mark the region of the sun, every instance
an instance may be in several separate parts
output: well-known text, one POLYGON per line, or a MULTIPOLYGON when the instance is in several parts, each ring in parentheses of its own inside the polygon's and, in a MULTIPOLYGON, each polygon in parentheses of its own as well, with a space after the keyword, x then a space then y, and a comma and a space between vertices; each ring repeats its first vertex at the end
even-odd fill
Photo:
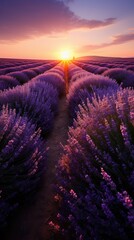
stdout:
POLYGON ((69 50, 63 50, 65 51, 61 51, 60 55, 60 59, 63 60, 71 60, 72 58, 72 52, 69 50))

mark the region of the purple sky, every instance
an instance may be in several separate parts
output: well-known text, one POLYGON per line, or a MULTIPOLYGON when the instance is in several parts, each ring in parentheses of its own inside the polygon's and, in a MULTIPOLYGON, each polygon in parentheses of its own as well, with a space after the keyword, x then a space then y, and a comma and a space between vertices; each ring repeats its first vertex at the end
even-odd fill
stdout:
POLYGON ((134 9, 134 1, 130 0, 125 1, 117 0, 109 1, 111 0, 2 0, 0 4, 0 47, 1 57, 22 57, 47 58, 51 58, 56 57, 57 52, 60 51, 60 45, 62 49, 71 48, 76 56, 88 54, 91 55, 111 55, 110 50, 115 56, 115 51, 117 56, 134 56, 134 52, 132 50, 132 43, 134 46, 134 19, 133 15, 134 9), (118 53, 116 49, 118 45, 120 46, 118 53), (41 53, 41 45, 43 49, 44 54, 41 53), (36 48, 36 52, 31 50, 36 48))

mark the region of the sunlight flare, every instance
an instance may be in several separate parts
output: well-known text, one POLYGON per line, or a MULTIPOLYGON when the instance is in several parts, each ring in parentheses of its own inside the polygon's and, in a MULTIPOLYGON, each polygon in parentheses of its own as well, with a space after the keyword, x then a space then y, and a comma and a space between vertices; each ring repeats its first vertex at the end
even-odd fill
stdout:
POLYGON ((73 55, 71 51, 69 50, 63 50, 65 51, 61 51, 60 54, 60 59, 63 60, 71 60, 73 57, 73 55))

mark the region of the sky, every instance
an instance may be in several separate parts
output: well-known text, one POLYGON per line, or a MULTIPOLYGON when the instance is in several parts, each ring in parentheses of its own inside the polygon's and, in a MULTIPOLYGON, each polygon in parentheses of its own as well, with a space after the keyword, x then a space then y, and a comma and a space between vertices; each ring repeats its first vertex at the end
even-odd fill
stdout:
POLYGON ((0 57, 13 58, 47 59, 59 59, 62 51, 69 50, 74 57, 87 56, 100 56, 123 57, 134 57, 134 0, 0 0, 0 57))

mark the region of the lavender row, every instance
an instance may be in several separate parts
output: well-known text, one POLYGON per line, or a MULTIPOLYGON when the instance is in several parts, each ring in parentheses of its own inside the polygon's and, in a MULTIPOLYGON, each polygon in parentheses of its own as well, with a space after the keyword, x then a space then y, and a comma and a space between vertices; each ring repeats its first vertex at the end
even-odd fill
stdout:
POLYGON ((104 66, 104 67, 92 64, 88 64, 80 62, 76 62, 76 60, 74 63, 85 70, 95 74, 101 74, 105 71, 109 69, 108 67, 104 66))
POLYGON ((35 78, 34 77, 33 81, 38 81, 36 80, 43 82, 45 81, 46 82, 53 85, 53 86, 58 92, 59 97, 65 94, 65 87, 64 72, 64 68, 63 64, 59 64, 52 68, 48 71, 47 71, 43 74, 41 74, 35 78))
POLYGON ((118 84, 121 84, 123 88, 124 87, 133 87, 134 89, 134 73, 131 71, 130 71, 123 69, 118 68, 114 68, 114 69, 107 70, 104 72, 103 73, 104 76, 107 76, 111 78, 116 80, 118 84))
MULTIPOLYGON (((108 69, 116 68, 120 68, 128 70, 134 71, 134 58, 124 58, 120 59, 114 58, 107 58, 109 57, 105 58, 101 57, 98 59, 97 60, 97 56, 96 58, 92 58, 89 60, 78 60, 76 61, 75 59, 74 63, 78 64, 79 67, 79 64, 82 68, 82 66, 85 67, 87 66, 87 69, 89 64, 89 72, 90 70, 93 71, 97 71, 97 67, 98 69, 99 67, 101 72, 101 67, 110 68, 108 69)), ((103 69, 102 70, 103 72, 103 69)))
POLYGON ((27 198, 29 193, 34 192, 39 183, 46 164, 46 148, 44 142, 41 138, 39 128, 36 132, 36 126, 31 123, 26 117, 23 117, 16 113, 15 109, 13 110, 9 109, 8 106, 3 108, 0 112, 0 177, 1 175, 0 184, 0 228, 4 226, 10 214, 17 208, 24 198, 27 198))
POLYGON ((108 67, 104 67, 91 64, 86 64, 79 62, 75 62, 77 65, 81 67, 87 71, 89 71, 91 73, 97 74, 101 74, 105 76, 107 76, 111 78, 116 80, 118 84, 122 84, 123 87, 134 87, 134 75, 133 68, 134 66, 131 65, 129 69, 127 66, 126 70, 124 66, 124 69, 119 66, 113 66, 109 69, 108 67))
POLYGON ((5 59, 0 59, 0 69, 3 69, 8 67, 12 67, 31 64, 37 64, 41 65, 42 64, 48 63, 51 61, 45 60, 37 60, 21 59, 10 59, 6 58, 8 59, 3 58, 5 59))
POLYGON ((3 75, 0 76, 0 90, 8 89, 14 87, 18 85, 21 85, 27 82, 39 74, 41 74, 46 71, 50 69, 55 66, 55 65, 54 61, 53 63, 31 68, 28 68, 24 70, 23 71, 21 66, 20 69, 20 71, 17 71, 13 72, 3 75))
POLYGON ((85 106, 81 106, 76 121, 69 131, 67 145, 64 146, 64 153, 57 168, 57 194, 54 199, 59 202, 60 209, 57 215, 57 223, 50 222, 50 226, 61 233, 65 239, 94 240, 108 239, 115 240, 127 240, 132 239, 134 228, 134 206, 133 202, 134 194, 134 140, 133 136, 134 130, 134 90, 124 89, 126 90, 120 90, 113 94, 110 98, 106 96, 101 100, 94 98, 93 103, 89 103, 85 106))
POLYGON ((98 98, 96 99, 101 99, 106 95, 110 97, 111 94, 119 88, 118 84, 113 80, 107 77, 102 76, 93 74, 90 74, 86 71, 72 64, 72 65, 69 66, 70 86, 69 93, 67 97, 67 100, 69 109, 69 113, 72 120, 76 118, 78 109, 80 104, 86 104, 87 102, 87 98, 91 103, 94 97, 98 98))
POLYGON ((26 64, 22 65, 24 64, 18 66, 18 64, 16 67, 16 65, 12 67, 7 67, 0 70, 0 75, 9 74, 7 73, 18 71, 24 70, 24 69, 37 67, 41 65, 42 65, 44 64, 35 63, 33 64, 26 64))
POLYGON ((57 113, 58 109, 58 96, 65 92, 65 85, 64 80, 62 76, 63 72, 63 68, 59 66, 57 66, 52 70, 48 71, 45 73, 34 78, 29 82, 25 84, 22 86, 18 86, 13 89, 10 89, 6 91, 0 93, 0 107, 1 109, 3 105, 7 105, 12 109, 16 109, 16 112, 23 116, 23 115, 28 117, 36 126, 41 128, 42 132, 43 136, 44 135, 48 134, 51 129, 53 125, 54 117, 57 113), (57 71, 61 72, 61 75, 53 71, 57 71))
POLYGON ((34 78, 29 82, 21 86, 0 93, 0 166, 0 173, 1 177, 0 188, 0 206, 1 210, 0 217, 0 226, 3 227, 11 213, 21 204, 22 200, 28 197, 30 193, 35 191, 41 178, 43 172, 45 173, 46 162, 47 158, 45 142, 40 136, 45 135, 52 130, 54 118, 58 111, 58 99, 65 91, 65 85, 63 77, 64 73, 64 69, 62 65, 58 65, 51 70, 41 75, 34 78))
POLYGON ((16 78, 19 82, 20 84, 24 84, 24 83, 29 81, 30 80, 34 77, 38 75, 39 74, 41 74, 50 69, 54 67, 55 65, 55 63, 49 63, 51 64, 47 64, 36 67, 30 68, 26 68, 28 69, 12 72, 7 74, 7 76, 10 76, 16 78))
POLYGON ((18 64, 16 67, 16 65, 12 67, 7 67, 0 70, 0 75, 2 75, 17 71, 26 70, 24 69, 34 68, 38 67, 43 66, 50 63, 50 64, 52 63, 54 64, 55 62, 55 66, 58 62, 59 61, 50 61, 46 63, 39 63, 41 62, 33 63, 29 63, 23 64, 18 66, 18 64))

